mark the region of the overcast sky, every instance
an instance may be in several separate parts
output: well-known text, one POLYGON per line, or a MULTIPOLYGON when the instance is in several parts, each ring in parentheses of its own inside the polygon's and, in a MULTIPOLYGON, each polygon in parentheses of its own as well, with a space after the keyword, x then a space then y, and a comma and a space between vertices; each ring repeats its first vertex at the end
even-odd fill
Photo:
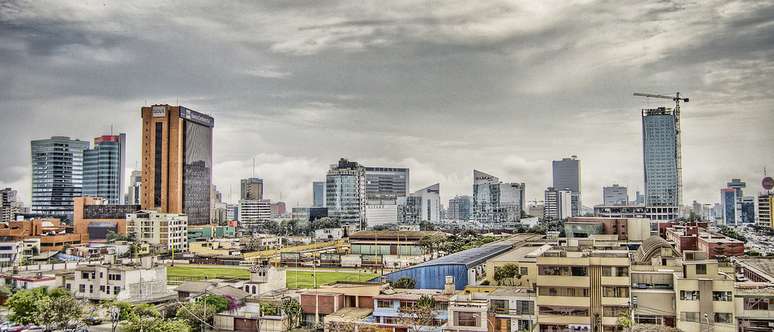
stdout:
POLYGON ((582 186, 585 206, 601 202, 601 186, 616 183, 630 187, 630 196, 643 187, 640 108, 669 104, 631 96, 632 92, 683 93, 692 100, 682 108, 685 201, 718 202, 720 189, 732 176, 745 179, 751 192, 758 191, 765 164, 774 172, 774 1, 699 1, 692 3, 661 1, 376 1, 152 1, 9 1, 0 2, 0 185, 15 187, 29 203, 30 179, 30 140, 62 135, 88 140, 113 130, 129 135, 127 173, 139 163, 140 106, 158 103, 179 104, 209 114, 217 120, 214 133, 214 181, 226 199, 238 200, 238 179, 250 176, 254 157, 257 175, 265 179, 267 196, 294 206, 311 203, 311 181, 323 178, 329 164, 344 156, 367 165, 411 167, 411 190, 440 182, 442 198, 471 193, 473 168, 501 177, 503 181, 526 182, 528 199, 542 199, 543 189, 551 184, 551 160, 577 154, 582 161, 582 186))

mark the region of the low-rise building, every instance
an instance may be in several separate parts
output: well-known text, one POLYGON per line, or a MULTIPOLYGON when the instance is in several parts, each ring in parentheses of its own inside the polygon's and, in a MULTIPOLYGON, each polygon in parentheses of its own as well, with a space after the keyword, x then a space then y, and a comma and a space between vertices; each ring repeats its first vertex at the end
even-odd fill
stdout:
POLYGON ((344 235, 344 228, 324 228, 322 229, 318 229, 314 231, 314 239, 317 241, 329 241, 341 239, 344 235))
POLYGON ((250 267, 250 278, 249 282, 244 283, 242 287, 243 291, 251 295, 259 295, 287 288, 286 287, 286 270, 283 268, 277 268, 270 266, 261 266, 255 265, 250 267))
POLYGON ((10 238, 0 239, 0 267, 18 266, 23 259, 24 255, 24 242, 20 240, 15 240, 10 238))
POLYGON ((61 279, 52 274, 34 273, 31 274, 27 273, 18 275, 10 274, 0 274, 0 283, 7 286, 12 289, 23 289, 27 290, 37 288, 48 288, 52 289, 62 286, 61 279))
POLYGON ((90 242, 105 242, 110 234, 127 235, 126 215, 140 210, 140 205, 127 205, 109 204, 107 200, 102 198, 85 196, 73 198, 73 223, 77 233, 86 234, 86 240, 90 242))
POLYGON ((581 238, 586 238, 592 235, 618 235, 618 240, 640 242, 648 238, 653 235, 657 235, 656 223, 652 225, 650 219, 640 218, 615 218, 593 217, 570 217, 565 224, 565 233, 568 238, 578 237, 581 238))
POLYGON ((70 227, 57 218, 36 218, 24 219, 12 221, 6 224, 0 224, 0 237, 13 240, 26 240, 35 238, 40 247, 40 252, 58 251, 63 250, 66 246, 77 245, 86 242, 87 235, 82 233, 78 233, 77 230, 70 227))
POLYGON ((167 290, 167 273, 166 266, 155 262, 153 257, 147 256, 140 259, 140 261, 128 264, 108 264, 79 266, 71 277, 65 279, 65 287, 77 298, 97 301, 106 300, 112 300, 125 301, 133 303, 154 303, 168 300, 175 297, 175 293, 167 290))

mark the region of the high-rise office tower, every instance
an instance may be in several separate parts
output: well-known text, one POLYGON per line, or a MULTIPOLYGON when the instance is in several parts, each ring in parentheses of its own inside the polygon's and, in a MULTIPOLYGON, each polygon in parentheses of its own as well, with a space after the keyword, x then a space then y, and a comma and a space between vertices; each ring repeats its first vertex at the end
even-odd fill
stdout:
POLYGON ((496 177, 474 169, 473 200, 473 219, 486 228, 510 228, 514 227, 521 217, 521 213, 524 209, 525 205, 525 187, 524 183, 503 183, 496 177))
POLYGON ((447 219, 456 220, 460 220, 464 221, 469 220, 471 216, 472 204, 472 196, 463 195, 461 196, 456 196, 448 201, 447 219))
POLYGON ((572 216, 572 204, 573 200, 572 191, 565 189, 560 190, 549 186, 544 193, 544 212, 543 214, 545 219, 561 220, 572 216))
POLYGON ((678 208, 682 203, 682 186, 680 140, 675 114, 671 108, 660 107, 655 109, 643 109, 642 113, 645 197, 645 204, 650 207, 655 207, 663 210, 660 216, 664 219, 675 219, 678 215, 678 208))
POLYGON ((730 182, 727 183, 727 188, 729 188, 734 189, 736 193, 736 197, 738 201, 741 200, 744 195, 743 189, 746 188, 746 183, 740 179, 736 178, 732 178, 730 182))
POLYGON ((331 166, 326 176, 326 206, 329 210, 329 216, 333 217, 338 219, 342 225, 359 228, 365 228, 366 188, 365 168, 356 162, 352 162, 342 158, 338 163, 331 166))
POLYGON ((564 158, 560 160, 555 160, 552 162, 553 178, 553 187, 559 190, 569 190, 572 194, 572 216, 580 216, 582 207, 581 194, 581 166, 577 156, 574 155, 569 158, 564 158))
POLYGON ((321 181, 314 181, 313 184, 313 207, 325 207, 325 182, 321 181))
POLYGON ((440 184, 435 184, 410 194, 404 198, 399 198, 400 212, 400 222, 410 224, 418 224, 422 222, 440 222, 440 212, 441 208, 440 201, 440 184))
POLYGON ((603 187, 603 205, 609 206, 610 205, 627 205, 629 201, 628 191, 627 187, 621 186, 617 184, 613 184, 612 186, 603 187))
POLYGON ((722 220, 724 225, 733 225, 737 223, 739 214, 737 202, 737 193, 735 189, 731 188, 723 188, 721 191, 722 220))
POLYGON ((6 223, 14 220, 15 214, 20 213, 22 208, 22 203, 18 201, 17 195, 17 191, 10 188, 0 189, 0 222, 6 223))
POLYGON ((82 196, 83 182, 84 151, 89 148, 89 142, 70 139, 69 137, 55 136, 48 139, 35 140, 31 141, 32 172, 32 208, 30 212, 45 215, 58 216, 70 220, 73 212, 73 197, 82 196))
POLYGON ((263 200, 263 192, 264 186, 262 178, 252 177, 250 178, 242 179, 240 187, 240 200, 263 200))
POLYGON ((365 171, 365 177, 366 183, 365 188, 368 204, 388 205, 395 204, 397 198, 406 196, 409 189, 409 168, 377 167, 364 167, 365 171))
POLYGON ((140 205, 141 195, 142 179, 141 175, 142 175, 141 171, 135 170, 131 172, 129 179, 127 191, 125 200, 126 204, 135 205, 140 205))
POLYGON ((103 198, 110 204, 123 204, 124 199, 123 195, 126 141, 126 134, 121 133, 118 135, 105 135, 95 138, 93 148, 87 149, 84 153, 84 166, 83 195, 103 198))
POLYGON ((214 125, 214 119, 207 115, 180 106, 155 105, 141 109, 143 123, 142 142, 142 188, 141 205, 143 210, 155 210, 168 213, 186 213, 189 225, 201 225, 210 223, 210 188, 212 181, 212 132, 214 125))

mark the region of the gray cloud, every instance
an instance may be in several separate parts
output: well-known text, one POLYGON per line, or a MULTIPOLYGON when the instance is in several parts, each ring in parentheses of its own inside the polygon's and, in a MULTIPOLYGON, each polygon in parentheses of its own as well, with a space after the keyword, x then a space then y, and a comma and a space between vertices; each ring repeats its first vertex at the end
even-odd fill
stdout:
POLYGON ((716 202, 719 187, 733 175, 757 184, 763 165, 774 165, 774 157, 760 150, 774 143, 773 85, 774 5, 764 2, 707 2, 693 3, 624 1, 560 2, 422 2, 405 1, 375 2, 301 1, 227 2, 215 8, 205 1, 92 2, 64 1, 49 3, 13 1, 0 4, 0 129, 6 139, 1 149, 0 184, 18 187, 27 200, 29 187, 29 139, 65 134, 87 140, 107 131, 110 125, 129 133, 131 166, 139 156, 139 107, 146 103, 180 103, 215 116, 215 182, 222 191, 250 174, 253 156, 273 198, 296 205, 310 202, 310 180, 323 177, 328 164, 344 156, 366 163, 412 167, 413 190, 440 181, 444 197, 470 192, 472 168, 486 170, 505 180, 526 182, 529 198, 538 200, 550 182, 550 160, 576 154, 583 160, 584 202, 598 203, 602 184, 620 183, 636 190, 642 187, 640 108, 657 103, 631 97, 633 91, 668 93, 679 90, 693 99, 684 109, 684 142, 686 199, 716 202))

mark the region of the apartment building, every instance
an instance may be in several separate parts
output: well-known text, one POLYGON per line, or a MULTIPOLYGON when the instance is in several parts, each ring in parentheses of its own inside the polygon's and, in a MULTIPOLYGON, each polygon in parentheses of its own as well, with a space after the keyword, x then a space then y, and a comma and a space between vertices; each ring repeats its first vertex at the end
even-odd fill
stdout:
POLYGON ((538 274, 537 279, 537 315, 538 331, 545 332, 585 331, 619 331, 618 316, 629 314, 630 299, 629 252, 625 250, 584 250, 572 247, 554 247, 537 257, 538 274))
POLYGON ((720 263, 716 260, 708 258, 705 252, 687 251, 683 253, 683 268, 682 273, 676 273, 674 278, 675 296, 675 310, 678 317, 676 327, 683 331, 698 331, 730 332, 735 330, 734 305, 735 280, 733 276, 733 270, 728 263, 720 263))
POLYGON ((188 218, 185 214, 169 213, 162 213, 154 211, 139 211, 135 213, 127 214, 127 234, 132 237, 137 241, 144 242, 156 247, 159 252, 183 252, 188 251, 188 218))
POLYGON ((433 311, 433 322, 424 331, 440 331, 440 326, 447 322, 448 316, 448 306, 450 296, 438 290, 432 290, 424 289, 420 290, 410 289, 396 289, 394 290, 386 291, 374 297, 373 321, 381 326, 397 328, 405 327, 402 321, 409 315, 406 309, 415 306, 417 302, 424 296, 432 297, 435 302, 435 307, 433 311))

